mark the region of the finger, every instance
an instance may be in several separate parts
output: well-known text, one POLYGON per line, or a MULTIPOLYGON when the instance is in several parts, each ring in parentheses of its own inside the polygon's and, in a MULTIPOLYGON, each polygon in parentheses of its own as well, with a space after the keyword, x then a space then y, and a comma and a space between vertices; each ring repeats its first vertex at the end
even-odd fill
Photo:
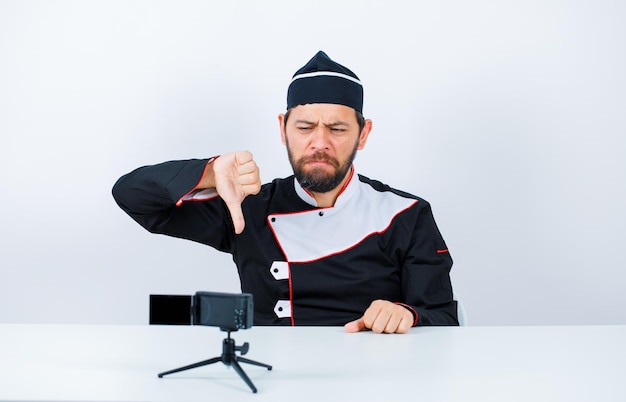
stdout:
POLYGON ((371 329, 376 333, 380 333, 384 332, 390 319, 391 315, 388 311, 384 310, 379 310, 377 315, 375 319, 371 325, 371 329))
POLYGON ((253 195, 257 194, 260 190, 260 186, 255 184, 254 185, 250 185, 242 186, 242 190, 246 197, 248 195, 253 195))
POLYGON ((253 173, 248 174, 240 175, 237 179, 237 183, 242 186, 257 186, 260 188, 261 184, 259 179, 257 175, 253 173))
POLYGON ((253 161, 253 156, 251 152, 247 151, 240 151, 235 153, 235 158, 238 166, 243 165, 251 161, 253 161))
POLYGON ((359 332, 363 330, 367 329, 363 320, 363 318, 358 318, 360 319, 355 320, 344 325, 344 328, 346 332, 351 333, 359 332))
POLYGON ((413 324, 413 317, 407 318, 407 316, 403 317, 397 329, 396 328, 396 332, 401 334, 405 333, 409 331, 413 324))
POLYGON ((393 333, 397 332, 399 328, 403 318, 403 315, 396 314, 392 314, 389 318, 385 327, 384 330, 385 333, 393 333))
POLYGON ((254 161, 252 161, 244 166, 240 166, 237 170, 238 176, 237 183, 243 187, 242 189, 245 195, 255 194, 259 192, 261 185, 259 171, 254 161))
POLYGON ((365 312, 363 317, 365 322, 366 327, 369 328, 376 333, 382 333, 384 330, 391 314, 388 308, 388 304, 389 302, 381 300, 376 300, 371 303, 369 308, 365 312))
POLYGON ((228 203, 227 207, 230 213, 232 222, 234 226, 235 231, 236 235, 242 233, 245 226, 245 222, 240 202, 228 203))
POLYGON ((238 172, 243 173, 255 171, 259 170, 257 165, 255 161, 253 159, 243 162, 242 162, 238 160, 236 167, 237 167, 238 172))
POLYGON ((412 327, 414 319, 412 313, 407 309, 401 306, 394 305, 389 318, 386 326, 384 330, 385 333, 406 333, 412 327))

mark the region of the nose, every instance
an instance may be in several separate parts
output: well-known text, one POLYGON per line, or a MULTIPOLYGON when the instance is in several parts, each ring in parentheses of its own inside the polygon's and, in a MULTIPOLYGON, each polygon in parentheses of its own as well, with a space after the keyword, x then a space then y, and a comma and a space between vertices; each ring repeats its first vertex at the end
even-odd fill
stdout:
POLYGON ((310 145, 312 149, 317 150, 325 150, 329 149, 329 140, 330 136, 327 128, 322 126, 318 126, 312 134, 311 141, 310 145))

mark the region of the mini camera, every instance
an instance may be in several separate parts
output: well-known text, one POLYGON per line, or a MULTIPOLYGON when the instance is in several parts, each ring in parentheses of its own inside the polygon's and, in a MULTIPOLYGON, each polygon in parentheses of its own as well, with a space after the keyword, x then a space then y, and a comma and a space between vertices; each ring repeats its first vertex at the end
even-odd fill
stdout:
POLYGON ((253 392, 258 391, 239 363, 245 363, 266 368, 271 371, 273 366, 236 355, 236 351, 245 356, 249 349, 249 343, 237 346, 230 332, 253 327, 253 299, 251 294, 240 294, 205 292, 199 291, 193 296, 169 295, 150 295, 150 324, 169 324, 214 326, 228 332, 228 337, 222 341, 222 355, 195 363, 157 374, 159 378, 175 373, 220 362, 228 366, 232 366, 253 392))
POLYGON ((150 295, 150 325, 198 325, 219 327, 222 331, 236 331, 240 329, 247 329, 253 326, 253 299, 251 294, 243 293, 239 294, 198 291, 194 296, 184 295, 150 295))
POLYGON ((251 294, 238 294, 207 292, 196 292, 192 300, 192 325, 216 326, 223 330, 235 331, 241 329, 247 329, 253 326, 253 300, 251 294))

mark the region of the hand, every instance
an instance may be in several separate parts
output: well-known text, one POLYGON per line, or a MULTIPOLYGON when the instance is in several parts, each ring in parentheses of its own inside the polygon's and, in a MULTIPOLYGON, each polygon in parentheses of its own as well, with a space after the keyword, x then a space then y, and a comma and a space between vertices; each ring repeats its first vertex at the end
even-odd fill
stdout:
POLYGON ((344 328, 346 332, 358 332, 366 329, 370 329, 376 333, 406 333, 412 327, 414 319, 413 315, 408 309, 404 307, 385 300, 374 300, 371 304, 362 317, 354 321, 345 324, 344 328))
POLYGON ((245 227, 245 223, 241 207, 242 202, 246 196, 258 193, 261 187, 259 171, 251 153, 247 151, 241 151, 219 156, 208 166, 205 175, 212 169, 212 178, 209 173, 209 179, 212 179, 212 183, 218 194, 226 204, 229 210, 236 234, 240 234, 245 227))

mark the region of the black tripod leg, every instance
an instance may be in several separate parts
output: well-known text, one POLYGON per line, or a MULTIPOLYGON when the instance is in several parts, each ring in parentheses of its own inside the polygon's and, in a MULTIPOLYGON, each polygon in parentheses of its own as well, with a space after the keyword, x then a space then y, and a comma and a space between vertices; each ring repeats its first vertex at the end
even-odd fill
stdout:
POLYGON ((267 364, 261 363, 256 361, 241 357, 237 357, 237 359, 239 362, 243 362, 249 364, 267 368, 268 370, 272 370, 272 366, 267 364))
POLYGON ((189 365, 175 369, 164 372, 158 374, 158 377, 161 378, 166 375, 191 369, 203 366, 222 361, 222 357, 217 357, 189 365))
POLYGON ((234 369, 239 375, 248 385, 251 389, 253 393, 257 393, 257 389, 238 363, 236 359, 235 359, 231 361, 231 364, 234 369))

